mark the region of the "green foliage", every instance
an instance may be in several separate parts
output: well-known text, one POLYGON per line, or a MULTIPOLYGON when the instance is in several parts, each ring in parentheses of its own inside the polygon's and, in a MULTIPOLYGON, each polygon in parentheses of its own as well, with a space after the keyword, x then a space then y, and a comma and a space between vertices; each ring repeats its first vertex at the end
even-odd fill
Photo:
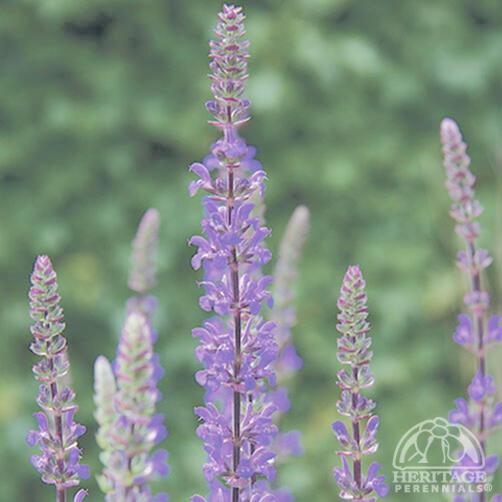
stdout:
MULTIPOLYGON (((375 390, 382 422, 380 458, 390 476, 392 453, 401 435, 418 421, 445 415, 455 397, 462 395, 474 368, 450 340, 464 289, 453 262, 458 245, 449 216, 438 138, 439 119, 449 114, 459 121, 468 142, 484 208, 482 241, 498 255, 498 268, 491 267, 489 280, 500 306, 502 255, 501 202, 502 198, 501 101, 502 11, 498 0, 387 0, 268 0, 246 3, 251 52, 249 92, 254 112, 246 135, 270 175, 267 218, 275 232, 270 243, 274 250, 291 211, 299 202, 310 206, 312 229, 301 269, 299 323, 294 334, 306 366, 292 385, 293 408, 285 422, 303 432, 307 455, 283 468, 282 481, 294 489, 299 501, 329 502, 337 498, 331 474, 337 444, 329 426, 336 418, 335 300, 343 272, 349 263, 360 263, 366 276, 375 348, 375 390)), ((167 374, 161 385, 170 437, 172 476, 161 486, 178 502, 205 488, 200 468, 204 457, 192 410, 203 398, 192 376, 196 368, 190 331, 204 316, 197 306, 196 274, 188 267, 192 251, 184 243, 198 228, 201 206, 187 196, 188 164, 203 157, 215 136, 202 103, 209 97, 207 75, 207 42, 221 2, 202 0, 85 0, 19 0, 3 2, 0 20, 0 236, 0 322, 4 344, 0 357, 0 448, 0 500, 51 501, 52 491, 42 486, 31 466, 24 436, 33 423, 36 389, 31 377, 27 304, 28 278, 35 254, 50 253, 59 276, 79 410, 78 420, 90 426, 83 442, 86 462, 99 472, 92 401, 92 364, 98 353, 113 356, 124 311, 129 251, 136 224, 146 207, 158 207, 162 218, 160 275, 156 291, 160 300, 158 349, 167 374)), ((98 487, 91 481, 91 500, 99 500, 98 487)), ((406 501, 430 500, 428 496, 408 495, 406 501)))

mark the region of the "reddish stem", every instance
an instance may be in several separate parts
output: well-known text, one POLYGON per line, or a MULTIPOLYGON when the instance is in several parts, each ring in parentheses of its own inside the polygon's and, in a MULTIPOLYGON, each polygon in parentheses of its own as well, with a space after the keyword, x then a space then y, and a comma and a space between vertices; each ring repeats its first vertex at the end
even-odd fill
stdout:
MULTIPOLYGON (((353 472, 354 480, 359 490, 363 489, 362 488, 362 474, 360 454, 360 427, 359 420, 353 416, 352 421, 352 425, 354 440, 357 445, 357 457, 353 458, 353 472)), ((352 392, 352 409, 355 411, 357 408, 357 403, 359 395, 358 392, 352 392)), ((352 366, 352 373, 355 381, 357 382, 358 378, 358 366, 352 366)), ((360 500, 358 498, 354 500, 360 500)))
MULTIPOLYGON (((241 366, 242 323, 240 305, 239 274, 239 266, 236 247, 233 247, 229 264, 230 268, 230 275, 233 298, 233 314, 234 336, 235 351, 234 368, 234 383, 238 384, 241 366)), ((236 474, 240 463, 241 435, 240 425, 241 415, 241 395, 238 390, 234 390, 233 395, 233 418, 232 425, 233 443, 232 466, 234 474, 236 474)), ((231 165, 227 165, 228 194, 227 201, 228 225, 232 225, 232 220, 234 204, 234 168, 238 166, 231 165)), ((240 491, 239 487, 232 487, 232 502, 238 502, 240 491)), ((231 130, 228 134, 232 135, 235 131, 231 130)))
MULTIPOLYGON (((477 340, 478 347, 477 356, 477 368, 481 378, 485 379, 486 373, 486 362, 484 340, 484 321, 483 316, 477 309, 473 309, 473 323, 477 340)), ((480 403, 478 438, 484 456, 486 456, 485 425, 486 419, 484 402, 480 403)), ((477 293, 481 293, 481 279, 479 270, 475 270, 470 276, 471 282, 471 292, 477 293)), ((476 252, 476 247, 474 243, 470 242, 467 247, 467 252, 469 264, 473 265, 476 252)), ((483 491, 479 493, 479 502, 485 502, 486 498, 485 492, 483 491)))
MULTIPOLYGON (((64 472, 64 458, 65 454, 64 447, 64 439, 63 435, 62 418, 59 410, 54 415, 55 433, 59 447, 56 460, 61 476, 64 472)), ((66 489, 58 484, 56 484, 56 502, 66 502, 66 489)), ((57 382, 56 380, 50 383, 51 400, 54 402, 58 396, 58 389, 57 382)), ((53 357, 49 357, 49 365, 51 372, 54 370, 54 364, 53 357)), ((49 352, 50 340, 47 344, 47 348, 49 352)))
MULTIPOLYGON (((55 433, 59 447, 59 448, 56 454, 56 460, 60 474, 63 475, 64 471, 64 459, 65 455, 62 419, 60 409, 54 412, 54 419, 55 433)), ((56 502, 66 502, 66 489, 56 482, 56 502)), ((55 378, 50 384, 51 401, 53 402, 57 400, 58 394, 58 388, 57 379, 55 378)), ((53 355, 48 355, 48 362, 51 374, 54 372, 54 360, 53 355)), ((51 342, 49 338, 47 342, 47 354, 51 354, 51 342)), ((50 324, 44 323, 47 329, 50 330, 50 324)), ((47 318, 47 311, 44 315, 44 322, 47 318)))

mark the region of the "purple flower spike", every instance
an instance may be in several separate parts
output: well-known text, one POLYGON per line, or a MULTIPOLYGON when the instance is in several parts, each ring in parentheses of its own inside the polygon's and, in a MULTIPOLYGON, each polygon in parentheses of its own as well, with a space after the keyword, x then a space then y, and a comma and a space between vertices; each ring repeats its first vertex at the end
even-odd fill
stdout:
MULTIPOLYGON (((116 390, 114 394, 112 412, 98 405, 97 418, 102 416, 98 438, 103 449, 101 459, 105 467, 102 475, 98 480, 101 488, 106 494, 106 502, 116 502, 124 500, 138 502, 153 500, 148 484, 151 479, 168 476, 167 453, 163 450, 151 451, 167 436, 163 421, 154 413, 159 396, 154 375, 152 337, 148 320, 141 313, 130 313, 126 320, 123 332, 121 336, 115 370, 116 390), (102 432, 106 426, 106 437, 102 432)), ((100 378, 110 379, 110 366, 103 357, 96 362, 96 389, 101 389, 100 378)), ((98 392, 95 398, 97 403, 101 402, 98 392)))
MULTIPOLYGON (((287 382, 303 365, 303 361, 297 352, 292 339, 292 330, 296 324, 295 299, 296 301, 295 284, 298 274, 298 266, 310 226, 310 212, 306 206, 298 206, 294 211, 289 221, 280 244, 279 255, 274 273, 274 304, 269 318, 276 323, 276 338, 278 345, 278 354, 274 366, 278 386, 269 393, 267 400, 275 404, 279 410, 274 422, 278 425, 283 414, 289 410, 290 404, 286 387, 287 382)), ((301 445, 301 436, 297 430, 278 434, 274 441, 273 447, 279 463, 286 461, 288 456, 298 456, 303 454, 303 449, 301 445)), ((280 495, 284 498, 288 493, 286 489, 275 490, 276 498, 280 495)))
MULTIPOLYGON (((80 478, 89 478, 89 467, 80 464, 81 453, 76 440, 85 433, 86 428, 74 421, 74 416, 78 408, 74 402, 75 395, 72 389, 64 383, 70 368, 67 353, 67 341, 63 334, 65 326, 63 313, 58 292, 57 277, 50 260, 47 256, 38 256, 31 277, 31 287, 29 292, 30 306, 30 316, 34 322, 30 329, 34 339, 30 346, 30 350, 42 359, 32 367, 35 377, 40 383, 39 394, 37 401, 42 410, 34 415, 38 425, 38 430, 28 432, 27 439, 29 446, 40 445, 41 455, 33 455, 31 461, 34 467, 40 472, 43 482, 55 485, 57 502, 65 502, 68 489, 79 485, 80 478)), ((85 490, 80 490, 75 496, 74 501, 82 501, 86 494, 85 490)))
POLYGON ((153 345, 157 337, 153 327, 153 317, 157 302, 155 297, 150 294, 150 289, 154 286, 156 277, 156 257, 160 217, 157 210, 149 209, 144 215, 139 225, 132 247, 131 268, 129 276, 129 287, 138 294, 127 301, 125 325, 118 346, 116 360, 112 366, 104 356, 98 356, 95 365, 95 417, 99 426, 96 438, 102 451, 100 458, 105 468, 98 480, 101 489, 106 495, 107 502, 117 502, 125 500, 129 502, 159 502, 168 500, 166 493, 152 496, 148 484, 152 479, 168 476, 167 453, 164 449, 152 452, 153 448, 161 443, 167 435, 163 416, 155 413, 156 405, 161 396, 156 386, 163 374, 158 355, 153 352, 153 345))
MULTIPOLYGON (((210 155, 201 163, 193 164, 190 170, 198 178, 189 185, 189 193, 193 196, 201 189, 207 194, 203 201, 204 217, 201 223, 203 235, 193 237, 190 243, 198 248, 191 262, 194 269, 203 268, 204 280, 199 284, 205 289, 200 301, 201 308, 213 315, 201 327, 193 330, 193 336, 199 340, 196 356, 204 368, 196 374, 196 381, 206 389, 206 405, 195 410, 201 421, 196 433, 204 442, 208 458, 203 470, 209 487, 208 502, 274 501, 266 481, 275 477, 275 458, 271 444, 278 430, 272 420, 276 406, 266 400, 267 391, 276 381, 273 365, 277 352, 273 322, 263 320, 260 315, 263 305, 272 306, 271 295, 267 289, 271 279, 261 275, 260 267, 271 259, 271 254, 263 242, 270 232, 263 224, 255 204, 264 196, 265 172, 254 158, 255 150, 240 137, 238 130, 249 118, 249 102, 244 96, 247 75, 248 43, 245 38, 244 15, 240 7, 224 5, 215 31, 216 37, 210 44, 210 75, 213 98, 206 106, 213 117, 211 121, 223 134, 212 146, 210 155)), ((191 500, 200 502, 206 500, 197 494, 191 500)))
MULTIPOLYGON (((466 276, 470 287, 463 300, 470 313, 459 316, 459 325, 453 337, 456 342, 476 356, 477 371, 468 388, 469 403, 463 399, 456 399, 456 408, 450 412, 449 418, 452 423, 459 423, 469 428, 477 437, 484 454, 486 456, 486 440, 490 433, 500 422, 502 413, 498 413, 498 407, 493 407, 493 397, 496 392, 494 379, 487 374, 486 354, 488 345, 502 342, 502 330, 499 316, 493 316, 488 320, 487 315, 489 307, 489 295, 482 287, 482 273, 493 261, 487 250, 477 248, 477 241, 481 229, 478 219, 482 212, 481 204, 475 197, 475 177, 470 170, 470 159, 466 152, 467 148, 458 126, 452 119, 446 118, 441 122, 440 135, 444 157, 444 162, 447 178, 446 185, 452 201, 450 213, 456 224, 456 231, 463 241, 465 249, 458 253, 457 265, 466 276)), ((471 501, 483 502, 487 501, 487 495, 479 487, 474 487, 478 493, 471 501)))
POLYGON ((310 213, 306 206, 298 206, 292 214, 280 245, 279 256, 274 274, 274 306, 270 317, 277 325, 277 337, 279 348, 279 352, 275 367, 279 383, 283 382, 293 373, 302 367, 303 362, 296 352, 291 339, 291 331, 296 323, 296 318, 294 305, 295 299, 295 290, 294 285, 298 275, 298 264, 308 234, 310 222, 310 213))
MULTIPOLYGON (((126 310, 127 315, 134 313, 144 316, 149 324, 153 344, 157 339, 157 334, 153 325, 153 319, 157 306, 157 298, 150 293, 156 282, 157 268, 158 237, 160 226, 160 215, 156 209, 150 208, 144 214, 138 226, 137 232, 132 244, 131 263, 128 284, 131 290, 138 294, 127 299, 126 310)), ((160 358, 155 354, 153 358, 155 382, 158 382, 162 377, 164 372, 159 362, 160 358)))
POLYGON ((367 300, 365 289, 365 282, 358 266, 350 266, 347 271, 343 280, 338 305, 339 311, 337 329, 341 335, 338 341, 338 360, 349 367, 338 372, 338 384, 341 389, 341 398, 337 403, 338 412, 350 419, 352 435, 342 421, 335 422, 332 427, 342 449, 338 452, 342 459, 342 468, 335 468, 334 477, 340 489, 341 499, 366 500, 374 500, 385 497, 389 491, 383 476, 377 474, 380 465, 374 463, 370 465, 366 477, 362 468, 362 456, 371 455, 378 450, 377 433, 380 419, 372 413, 375 403, 360 394, 361 390, 372 385, 374 380, 368 367, 372 357, 371 340, 368 336, 370 326, 367 320, 368 315, 367 300), (352 469, 348 462, 349 457, 352 462, 352 469))

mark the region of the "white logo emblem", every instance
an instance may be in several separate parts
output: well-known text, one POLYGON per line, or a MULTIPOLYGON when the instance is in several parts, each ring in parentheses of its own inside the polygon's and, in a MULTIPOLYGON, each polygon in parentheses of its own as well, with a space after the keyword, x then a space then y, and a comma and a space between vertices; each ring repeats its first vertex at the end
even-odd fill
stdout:
POLYGON ((400 440, 394 453, 393 464, 394 468, 401 471, 405 470, 450 471, 454 468, 460 470, 476 470, 483 469, 485 465, 485 457, 479 442, 472 432, 462 425, 456 424, 451 424, 443 418, 438 417, 431 420, 426 420, 412 427, 400 440))

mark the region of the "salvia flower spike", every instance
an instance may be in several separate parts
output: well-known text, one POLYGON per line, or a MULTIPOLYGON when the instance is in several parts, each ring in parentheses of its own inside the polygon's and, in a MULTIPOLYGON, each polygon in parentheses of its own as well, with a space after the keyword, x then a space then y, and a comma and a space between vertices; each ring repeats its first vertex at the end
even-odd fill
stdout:
POLYGON ((152 495, 148 484, 152 479, 168 476, 167 452, 163 450, 152 451, 166 436, 163 417, 155 414, 159 394, 156 385, 151 327, 148 320, 143 314, 134 312, 128 314, 120 340, 114 373, 109 362, 100 355, 95 364, 95 400, 97 408, 96 416, 99 426, 97 437, 98 443, 103 450, 100 457, 104 467, 103 474, 98 479, 100 487, 106 494, 106 502, 159 502, 168 500, 165 494, 152 495))
POLYGON ((290 375, 302 367, 303 362, 296 352, 291 335, 291 330, 296 324, 295 299, 295 284, 298 274, 298 265, 309 230, 310 220, 310 214, 308 208, 304 206, 298 206, 294 211, 288 223, 284 236, 280 242, 279 255, 274 273, 274 304, 271 314, 271 318, 277 325, 276 334, 279 350, 278 357, 274 364, 279 383, 286 381, 290 375))
MULTIPOLYGON (((502 425, 502 402, 495 405, 494 401, 496 392, 494 380, 487 372, 486 355, 491 346, 502 342, 502 319, 498 316, 487 317, 490 299, 482 284, 482 273, 493 261, 487 250, 479 248, 477 242, 480 232, 480 226, 478 219, 482 212, 482 208, 474 193, 475 177, 470 170, 470 159, 466 151, 467 147, 456 122, 446 117, 441 124, 440 133, 447 179, 446 185, 452 201, 450 213, 456 224, 456 231, 463 241, 465 246, 458 254, 457 262, 458 266, 468 279, 469 290, 463 299, 469 313, 459 315, 459 324, 453 337, 454 341, 473 354, 477 362, 477 370, 468 388, 469 402, 462 398, 456 399, 456 408, 450 412, 449 418, 452 423, 459 423, 469 428, 477 437, 485 456, 487 451, 486 439, 495 427, 502 425)), ((498 467, 498 458, 494 455, 486 458, 486 470, 488 475, 492 475, 498 467)), ((486 492, 476 494, 476 500, 480 502, 487 500, 486 492)))
MULTIPOLYGON (((189 185, 190 194, 195 195, 200 188, 209 195, 204 199, 203 236, 194 236, 190 242, 199 248, 192 260, 193 268, 204 268, 203 295, 200 300, 201 308, 215 314, 200 327, 193 330, 193 335, 200 340, 196 355, 204 368, 196 374, 197 381, 206 389, 206 405, 195 410, 202 422, 196 432, 203 439, 208 458, 203 470, 210 489, 209 501, 273 501, 265 480, 270 480, 275 476, 274 458, 270 443, 278 430, 271 419, 277 407, 264 401, 267 386, 276 384, 272 365, 277 353, 273 322, 264 320, 259 316, 263 304, 271 305, 271 296, 267 289, 271 279, 261 274, 259 268, 272 257, 263 242, 270 232, 261 222, 255 211, 254 198, 263 196, 265 173, 254 159, 254 151, 238 134, 239 127, 249 119, 249 101, 243 96, 247 76, 248 43, 245 39, 244 16, 240 7, 224 5, 216 29, 216 38, 210 44, 212 100, 207 103, 207 108, 213 116, 212 124, 222 131, 223 136, 212 146, 211 154, 203 163, 192 164, 191 171, 199 177, 189 185)), ((198 502, 207 500, 196 494, 191 500, 198 502)))
MULTIPOLYGON (((81 453, 76 440, 85 433, 85 427, 75 422, 74 418, 78 408, 74 401, 75 395, 72 389, 63 383, 69 371, 69 362, 66 354, 67 348, 67 341, 63 334, 65 323, 58 290, 57 277, 49 257, 43 255, 37 257, 31 277, 31 287, 29 293, 31 318, 34 322, 30 329, 34 339, 30 346, 30 350, 41 359, 32 367, 36 379, 40 384, 37 402, 42 410, 34 415, 38 424, 38 430, 29 432, 26 440, 30 446, 40 445, 41 454, 32 456, 32 464, 40 473, 44 482, 56 486, 56 502, 65 502, 67 498, 67 490, 79 486, 80 478, 85 479, 89 477, 89 467, 80 463, 81 453)), ((86 490, 79 490, 74 498, 75 502, 83 500, 86 494, 86 490)))
POLYGON ((153 357, 152 335, 149 321, 140 313, 129 313, 120 340, 115 372, 117 389, 114 400, 115 419, 109 430, 109 453, 105 458, 104 476, 111 489, 107 495, 107 502, 129 501, 134 502, 167 501, 167 496, 163 494, 152 497, 148 484, 149 481, 158 477, 164 477, 168 475, 167 452, 161 449, 153 451, 155 446, 166 438, 166 430, 163 424, 163 417, 155 414, 159 394, 156 385, 153 357))
MULTIPOLYGON (((310 214, 308 208, 304 206, 298 206, 291 216, 280 244, 277 262, 274 272, 274 304, 269 318, 276 324, 276 338, 278 345, 278 354, 273 366, 276 372, 277 384, 271 391, 267 399, 274 403, 278 409, 278 413, 275 418, 275 423, 278 424, 283 413, 289 410, 290 404, 286 385, 288 381, 304 364, 297 352, 292 339, 292 329, 296 325, 295 292, 295 285, 298 275, 298 266, 309 229, 310 221, 310 214)), ((290 456, 298 456, 303 454, 300 432, 296 431, 289 431, 278 434, 274 441, 274 450, 277 456, 277 462, 282 463, 290 456)))
POLYGON ((373 385, 374 381, 369 365, 372 357, 371 346, 371 339, 368 335, 370 326, 367 320, 368 315, 367 298, 363 276, 358 266, 350 266, 343 279, 338 304, 339 311, 337 329, 339 333, 337 359, 348 367, 338 371, 338 385, 341 389, 341 398, 337 403, 338 412, 350 420, 351 432, 342 421, 335 422, 332 427, 341 447, 340 455, 342 466, 334 468, 334 477, 340 489, 340 495, 342 499, 361 501, 374 501, 387 495, 389 490, 382 475, 377 474, 381 466, 373 462, 364 473, 362 462, 363 457, 375 453, 378 448, 377 434, 380 419, 372 413, 376 404, 360 392, 373 385))
MULTIPOLYGON (((149 324, 152 337, 152 345, 157 341, 157 333, 153 325, 153 319, 157 306, 157 298, 151 294, 151 289, 156 285, 158 245, 160 225, 160 215, 157 209, 149 208, 144 214, 140 222, 132 245, 131 262, 128 283, 131 290, 136 293, 128 299, 126 307, 127 314, 136 313, 143 315, 149 324)), ((154 379, 156 383, 163 377, 164 371, 160 364, 160 356, 154 352, 152 361, 154 366, 154 379)))
POLYGON ((148 484, 151 479, 168 476, 167 454, 165 450, 152 451, 167 435, 163 416, 155 413, 160 394, 157 389, 157 384, 163 374, 158 355, 153 352, 153 346, 157 336, 153 328, 152 318, 156 307, 156 298, 150 294, 150 289, 154 286, 156 277, 156 259, 160 218, 157 210, 149 209, 144 215, 139 225, 133 245, 129 278, 129 286, 137 294, 128 299, 126 320, 118 347, 116 360, 113 365, 103 356, 98 357, 94 366, 96 417, 99 426, 96 438, 102 452, 100 457, 105 469, 98 479, 101 490, 107 494, 106 498, 108 502, 126 501, 131 502, 167 501, 167 494, 152 495, 148 484))

